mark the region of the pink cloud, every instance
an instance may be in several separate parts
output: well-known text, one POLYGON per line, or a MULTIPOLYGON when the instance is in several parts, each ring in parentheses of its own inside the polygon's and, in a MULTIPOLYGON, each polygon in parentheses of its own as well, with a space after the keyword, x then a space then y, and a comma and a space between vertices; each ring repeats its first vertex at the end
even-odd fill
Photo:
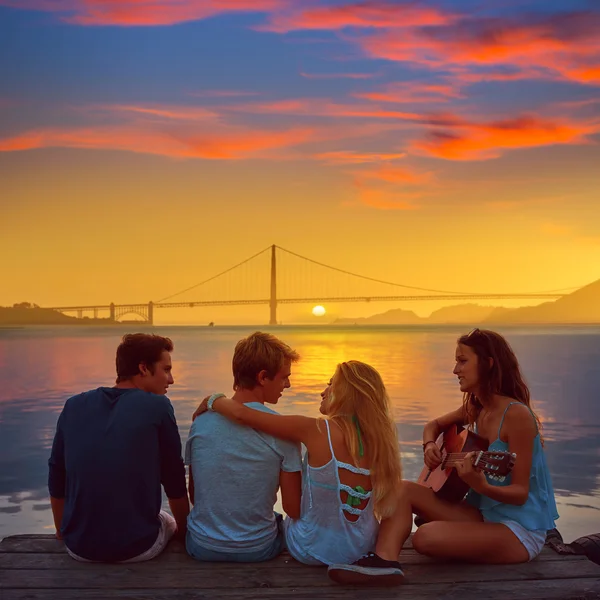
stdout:
POLYGON ((204 121, 208 120, 211 121, 218 120, 219 116, 217 112, 200 107, 172 106, 173 107, 133 105, 107 105, 99 108, 112 112, 136 115, 147 117, 156 117, 168 120, 204 121))
POLYGON ((332 151, 315 155, 315 158, 329 164, 336 165, 359 164, 397 160, 405 157, 406 153, 376 153, 349 151, 332 151))
POLYGON ((421 115, 417 113, 382 109, 374 107, 370 104, 344 104, 321 98, 299 98, 297 99, 286 99, 268 102, 264 102, 229 105, 223 109, 245 113, 266 114, 281 114, 315 116, 348 117, 359 117, 379 119, 418 120, 422 119, 421 115))
POLYGON ((440 26, 423 29, 413 28, 399 35, 393 29, 357 38, 358 42, 366 53, 372 57, 414 63, 435 68, 497 66, 508 66, 531 73, 533 69, 539 75, 545 71, 547 77, 560 77, 586 83, 600 83, 600 14, 592 12, 579 12, 518 21, 499 18, 489 19, 465 19, 440 26))
POLYGON ((463 97, 459 90, 459 82, 455 80, 451 83, 429 83, 416 81, 398 82, 385 85, 374 91, 357 93, 353 95, 356 97, 375 101, 393 103, 433 103, 446 102, 450 100, 463 97))
POLYGON ((508 149, 529 148, 561 144, 577 144, 586 143, 588 136, 600 130, 600 125, 557 120, 544 119, 534 116, 521 116, 516 118, 499 121, 478 123, 457 119, 452 127, 433 129, 428 138, 414 142, 412 148, 414 152, 451 160, 485 160, 499 157, 508 149))
POLYGON ((441 25, 452 21, 452 16, 434 7, 419 6, 415 1, 410 3, 373 1, 362 1, 364 2, 314 8, 310 7, 300 11, 292 12, 279 12, 270 16, 269 23, 258 29, 283 33, 295 30, 337 30, 350 27, 371 28, 381 28, 386 29, 400 27, 404 28, 424 26, 441 25))
POLYGON ((254 130, 244 130, 221 132, 192 133, 179 131, 167 132, 148 131, 146 127, 91 127, 75 129, 48 128, 35 130, 0 140, 0 152, 22 151, 31 149, 56 147, 71 148, 116 150, 178 158, 193 158, 219 160, 229 160, 265 157, 265 151, 287 148, 308 142, 313 138, 313 130, 306 128, 294 128, 280 131, 254 130))
POLYGON ((286 6, 286 0, 112 0, 0 0, 0 5, 27 10, 36 10, 61 13, 66 14, 64 20, 73 24, 86 25, 151 26, 172 24, 203 19, 224 13, 247 12, 269 12, 286 6))
POLYGON ((417 192, 402 192, 373 188, 357 184, 358 198, 361 203, 369 207, 384 210, 414 210, 418 208, 415 203, 422 195, 417 192))
POLYGON ((362 179, 370 179, 392 184, 413 185, 420 185, 432 182, 433 175, 429 172, 420 172, 410 168, 397 166, 389 164, 384 164, 374 169, 364 170, 356 172, 356 176, 362 179))

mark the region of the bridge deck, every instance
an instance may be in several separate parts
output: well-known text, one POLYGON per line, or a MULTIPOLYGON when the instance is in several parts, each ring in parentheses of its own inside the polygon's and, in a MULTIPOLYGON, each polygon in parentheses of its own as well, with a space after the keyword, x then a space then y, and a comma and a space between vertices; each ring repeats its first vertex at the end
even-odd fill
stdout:
POLYGON ((49 535, 23 535, 9 537, 0 542, 0 599, 5 600, 93 600, 123 598, 141 600, 188 600, 212 598, 235 600, 294 598, 299 600, 340 599, 402 599, 417 598, 425 600, 450 599, 468 600, 477 598, 496 599, 600 599, 600 567, 584 557, 558 555, 548 548, 532 563, 511 566, 461 565, 435 562, 417 554, 408 541, 401 558, 409 582, 399 588, 352 588, 339 586, 328 580, 324 567, 308 567, 295 562, 287 553, 268 563, 240 565, 198 562, 188 557, 181 543, 172 542, 164 554, 151 562, 125 565, 85 564, 75 562, 66 554, 63 544, 49 535))

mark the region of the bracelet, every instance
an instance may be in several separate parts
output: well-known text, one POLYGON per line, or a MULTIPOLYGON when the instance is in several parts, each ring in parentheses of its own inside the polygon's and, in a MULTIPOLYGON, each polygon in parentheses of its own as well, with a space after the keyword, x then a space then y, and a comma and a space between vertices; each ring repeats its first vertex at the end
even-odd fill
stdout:
POLYGON ((225 394, 221 393, 215 393, 210 396, 207 403, 207 409, 214 412, 213 403, 214 405, 215 400, 221 397, 225 397, 225 394))
POLYGON ((436 442, 432 440, 428 440, 430 441, 424 442, 422 445, 423 449, 423 453, 424 452, 428 444, 432 443, 435 444, 436 442))

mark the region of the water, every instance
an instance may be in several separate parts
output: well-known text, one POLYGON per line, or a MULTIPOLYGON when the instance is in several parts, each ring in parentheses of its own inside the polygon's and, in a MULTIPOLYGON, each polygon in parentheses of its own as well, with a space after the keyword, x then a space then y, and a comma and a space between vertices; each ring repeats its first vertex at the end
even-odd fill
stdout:
MULTIPOLYGON (((78 392, 114 382, 114 353, 124 329, 117 328, 50 328, 0 329, 0 538, 11 534, 54 532, 46 485, 47 462, 58 415, 67 397, 78 392)), ((464 331, 449 327, 350 327, 346 328, 280 327, 275 333, 302 354, 302 360, 293 368, 292 387, 279 402, 280 412, 318 415, 319 394, 340 360, 357 359, 370 363, 380 371, 388 388, 401 441, 405 477, 415 480, 422 467, 421 434, 425 422, 458 406, 462 399, 452 372, 456 337, 464 331)), ((557 327, 541 329, 509 328, 502 330, 515 349, 532 392, 533 406, 543 420, 547 455, 556 491, 559 514, 558 526, 566 541, 600 530, 600 352, 600 327, 557 327)), ((198 400, 213 391, 231 391, 231 357, 235 343, 254 329, 246 328, 159 327, 151 330, 172 338, 176 347, 173 355, 175 384, 169 391, 184 442, 198 400)))

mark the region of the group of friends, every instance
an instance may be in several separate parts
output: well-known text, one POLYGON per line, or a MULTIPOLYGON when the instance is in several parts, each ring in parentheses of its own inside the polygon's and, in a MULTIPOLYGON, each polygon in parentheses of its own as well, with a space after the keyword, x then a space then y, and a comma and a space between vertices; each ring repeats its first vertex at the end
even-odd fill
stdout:
POLYGON ((468 427, 489 442, 489 449, 517 454, 513 471, 503 482, 489 477, 476 467, 470 453, 455 468, 470 490, 461 503, 449 503, 424 486, 403 479, 397 432, 384 382, 375 367, 353 359, 339 364, 321 394, 320 416, 280 415, 272 409, 289 385, 293 366, 300 358, 297 352, 272 334, 257 332, 236 343, 232 363, 234 394, 215 393, 203 400, 194 413, 184 455, 173 407, 165 393, 174 382, 171 357, 174 345, 169 338, 141 333, 125 335, 116 352, 116 386, 94 389, 69 398, 59 417, 49 462, 49 491, 56 530, 71 558, 86 562, 139 562, 158 557, 173 536, 183 541, 190 556, 200 561, 257 562, 271 560, 285 550, 300 563, 327 566, 328 575, 339 584, 402 584, 401 549, 411 533, 414 513, 420 524, 412 539, 414 550, 429 557, 501 564, 529 562, 539 554, 558 516, 538 418, 531 408, 530 394, 513 351, 501 334, 477 328, 457 340, 454 371, 464 400, 456 409, 427 423, 423 431, 423 457, 426 467, 436 469, 443 458, 435 439, 452 424, 468 427), (279 490, 285 517, 274 510, 279 490), (168 500, 171 514, 162 510, 162 487, 168 500))

